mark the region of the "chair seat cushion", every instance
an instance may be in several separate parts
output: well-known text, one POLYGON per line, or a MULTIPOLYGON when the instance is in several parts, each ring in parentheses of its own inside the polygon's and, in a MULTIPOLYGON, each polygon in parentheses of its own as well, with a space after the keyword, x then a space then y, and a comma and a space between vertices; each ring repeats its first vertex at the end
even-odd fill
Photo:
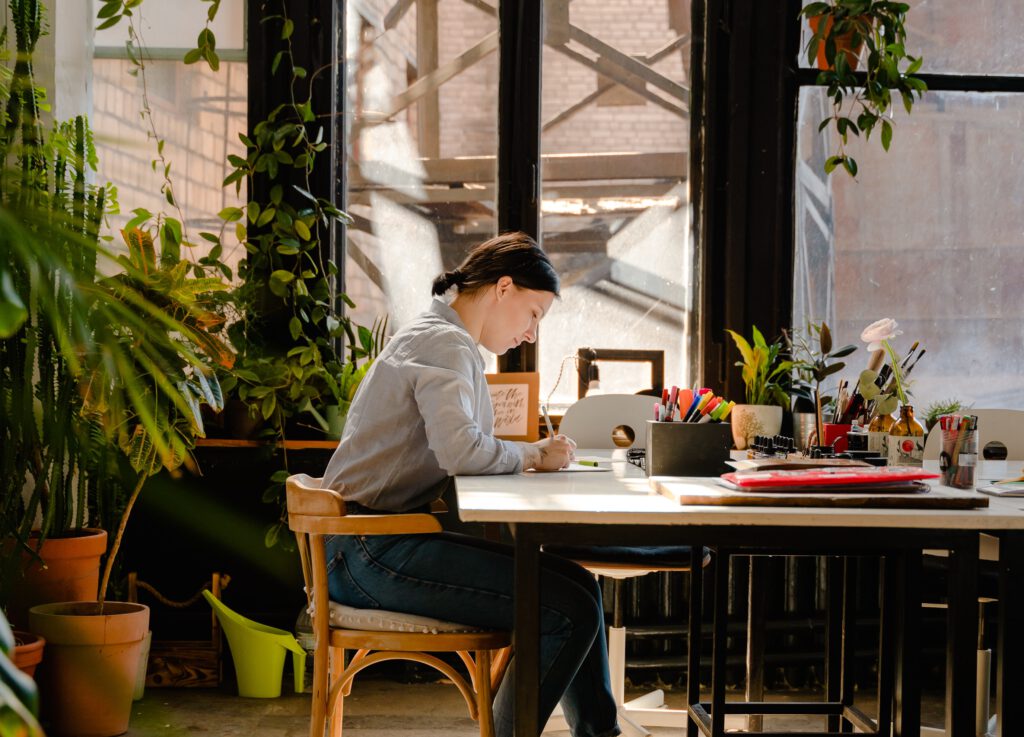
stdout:
MULTIPOLYGON (((586 546, 546 545, 543 551, 584 563, 601 563, 655 570, 664 568, 677 570, 690 566, 691 546, 614 546, 608 545, 586 546)), ((710 554, 705 550, 705 564, 710 554)))
POLYGON ((330 601, 330 623, 332 627, 377 631, 390 631, 428 634, 474 632, 484 631, 479 628, 423 616, 377 609, 360 609, 330 601))

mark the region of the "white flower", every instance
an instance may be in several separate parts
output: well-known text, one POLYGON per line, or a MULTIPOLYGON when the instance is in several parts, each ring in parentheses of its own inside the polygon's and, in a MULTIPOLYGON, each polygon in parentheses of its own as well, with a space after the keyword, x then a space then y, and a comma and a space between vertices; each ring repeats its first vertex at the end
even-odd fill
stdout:
POLYGON ((873 352, 882 348, 882 342, 888 340, 902 334, 903 331, 899 330, 897 322, 891 318, 883 318, 873 323, 864 329, 861 334, 861 340, 869 344, 868 351, 873 352))

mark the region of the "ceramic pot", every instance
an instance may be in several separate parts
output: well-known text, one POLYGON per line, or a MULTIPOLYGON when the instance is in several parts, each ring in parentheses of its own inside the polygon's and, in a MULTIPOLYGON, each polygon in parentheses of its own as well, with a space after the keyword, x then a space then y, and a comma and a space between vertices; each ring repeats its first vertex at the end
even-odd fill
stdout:
MULTIPOLYGON (((94 601, 97 597, 99 582, 100 560, 107 547, 107 532, 93 527, 73 531, 62 537, 48 537, 38 548, 39 555, 46 567, 26 553, 22 553, 23 576, 16 576, 12 584, 7 611, 10 620, 16 627, 28 628, 28 610, 38 604, 68 601, 94 601)), ((28 544, 33 550, 37 550, 38 534, 34 533, 28 544)))
POLYGON ((149 609, 145 605, 123 602, 106 602, 100 614, 98 602, 63 602, 34 606, 29 613, 31 629, 47 639, 47 656, 37 673, 44 721, 50 737, 111 737, 127 732, 142 644, 149 625, 149 609))
POLYGON ((780 432, 782 423, 782 407, 775 405, 758 405, 736 404, 728 417, 732 428, 733 440, 737 449, 744 450, 751 444, 755 436, 761 435, 768 436, 774 436, 780 432))
POLYGON ((19 630, 13 630, 16 645, 12 654, 12 661, 17 668, 29 676, 34 677, 35 671, 43 656, 43 651, 45 644, 45 639, 31 632, 19 630))

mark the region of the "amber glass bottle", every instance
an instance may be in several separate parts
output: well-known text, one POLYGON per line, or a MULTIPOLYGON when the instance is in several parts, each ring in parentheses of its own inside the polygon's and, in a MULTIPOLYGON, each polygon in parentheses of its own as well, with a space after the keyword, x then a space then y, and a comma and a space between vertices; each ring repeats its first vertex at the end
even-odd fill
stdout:
POLYGON ((887 444, 889 431, 894 423, 893 417, 888 414, 880 414, 873 417, 868 427, 868 450, 874 452, 878 453, 883 456, 887 456, 887 444))
POLYGON ((888 438, 888 465, 893 466, 921 466, 923 462, 923 455, 925 436, 925 429, 914 417, 913 407, 909 405, 901 405, 899 418, 890 428, 888 438))

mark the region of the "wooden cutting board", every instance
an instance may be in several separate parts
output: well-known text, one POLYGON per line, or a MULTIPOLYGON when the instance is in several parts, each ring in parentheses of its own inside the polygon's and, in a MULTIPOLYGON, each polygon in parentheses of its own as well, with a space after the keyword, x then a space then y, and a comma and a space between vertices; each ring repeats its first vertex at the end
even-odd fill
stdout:
POLYGON ((973 491, 963 491, 942 487, 930 487, 926 492, 838 492, 834 491, 812 492, 791 492, 737 491, 711 484, 691 484, 679 483, 678 479, 661 481, 655 478, 654 483, 659 493, 683 505, 733 505, 738 506, 892 508, 964 509, 989 507, 989 501, 986 496, 973 491))

